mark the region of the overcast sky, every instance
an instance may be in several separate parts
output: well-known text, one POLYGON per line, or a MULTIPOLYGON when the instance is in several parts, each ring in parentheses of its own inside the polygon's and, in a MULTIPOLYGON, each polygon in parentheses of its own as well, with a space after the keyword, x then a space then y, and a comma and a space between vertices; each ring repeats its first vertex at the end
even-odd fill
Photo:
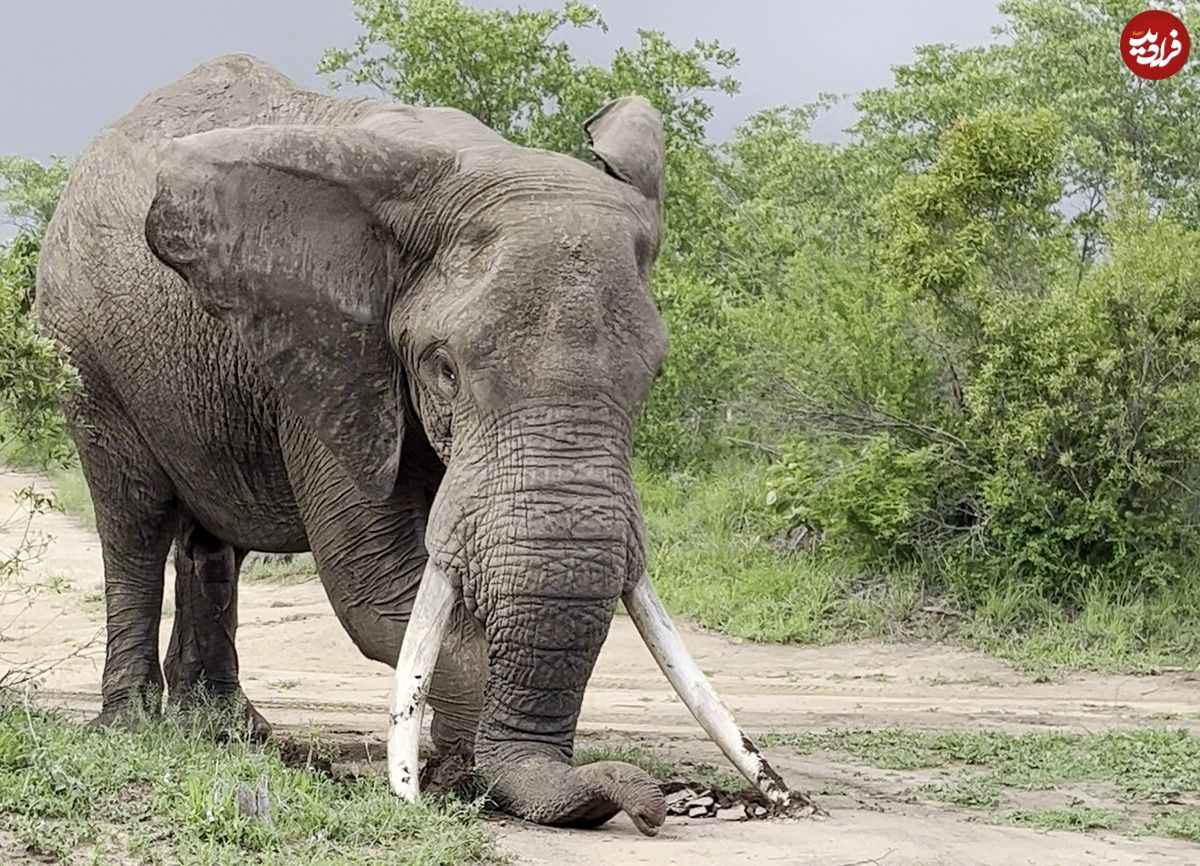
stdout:
MULTIPOLYGON (((349 46, 360 31, 349 0, 0 0, 0 154, 17 153, 43 159, 52 154, 73 155, 101 128, 150 91, 182 75, 199 62, 231 51, 254 53, 308 86, 326 87, 313 69, 324 48, 349 46)), ((573 40, 579 57, 604 60, 616 44, 635 42, 637 27, 661 29, 676 43, 715 38, 739 51, 741 95, 719 99, 709 136, 719 140, 750 113, 769 106, 808 102, 824 91, 851 94, 890 82, 890 67, 910 60, 913 46, 931 41, 978 45, 991 40, 990 28, 998 22, 994 0, 594 0, 611 28, 607 37, 573 40)), ((829 140, 853 118, 848 106, 824 120, 814 134, 829 140)), ((541 7, 560 3, 475 0, 474 5, 541 7)))

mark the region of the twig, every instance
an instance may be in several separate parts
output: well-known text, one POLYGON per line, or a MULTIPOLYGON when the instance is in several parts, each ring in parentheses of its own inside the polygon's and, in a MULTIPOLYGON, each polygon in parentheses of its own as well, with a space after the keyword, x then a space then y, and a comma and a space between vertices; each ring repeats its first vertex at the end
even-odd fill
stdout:
POLYGON ((935 605, 927 605, 919 609, 923 612, 927 613, 959 618, 965 616, 962 612, 935 605))
MULTIPOLYGON (((19 672, 19 676, 6 679, 17 671, 10 671, 0 678, 0 685, 12 688, 24 685, 42 677, 64 663, 74 658, 83 656, 86 651, 97 645, 104 627, 100 627, 90 639, 80 644, 70 653, 50 660, 39 667, 28 667, 19 672)), ((36 664, 47 657, 44 655, 38 658, 30 660, 28 664, 36 664)))
POLYGON ((883 860, 895 853, 895 849, 890 849, 878 858, 871 859, 871 858, 850 862, 839 864, 836 866, 881 866, 883 860))
POLYGON ((36 746, 40 747, 40 741, 37 735, 32 719, 29 703, 29 694, 26 690, 23 694, 23 706, 30 734, 33 741, 36 746))

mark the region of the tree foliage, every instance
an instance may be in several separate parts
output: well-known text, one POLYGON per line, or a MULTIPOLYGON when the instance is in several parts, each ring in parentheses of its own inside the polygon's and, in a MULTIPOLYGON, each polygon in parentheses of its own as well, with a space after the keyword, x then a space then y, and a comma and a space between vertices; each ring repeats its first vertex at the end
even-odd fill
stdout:
POLYGON ((617 48, 607 66, 580 62, 562 36, 565 29, 608 31, 598 9, 572 0, 559 9, 477 9, 455 0, 352 0, 356 16, 366 30, 352 48, 330 49, 323 56, 318 69, 335 80, 372 85, 388 97, 410 104, 452 106, 467 112, 513 140, 526 145, 582 155, 581 123, 608 100, 633 92, 648 98, 661 112, 673 149, 701 142, 712 110, 706 94, 736 92, 737 82, 724 72, 736 66, 736 54, 714 42, 696 41, 690 48, 677 48, 660 32, 640 29, 637 48, 617 48))
MULTIPOLYGON (((804 524, 821 532, 827 545, 878 563, 925 563, 931 576, 974 600, 1007 585, 1071 607, 1098 591, 1123 600, 1177 580, 1197 548, 1195 479, 1200 443, 1194 424, 1198 395, 1195 230, 1195 161, 1178 157, 1200 146, 1174 119, 1196 92, 1185 78, 1152 92, 1115 59, 1116 34, 1137 9, 1116 2, 1017 0, 1003 4, 1005 40, 983 49, 921 48, 914 63, 896 70, 896 85, 864 94, 851 142, 830 156, 851 166, 865 153, 883 179, 870 187, 879 200, 863 224, 848 233, 859 279, 850 289, 831 281, 818 290, 792 285, 791 334, 810 334, 822 351, 798 353, 787 332, 767 334, 788 401, 779 424, 787 445, 768 494, 781 525, 804 524), (821 310, 819 335, 800 318, 821 310)), ((821 273, 797 264, 822 248, 807 245, 791 256, 790 274, 821 273)))
POLYGON ((55 156, 48 167, 28 157, 9 155, 0 157, 0 209, 6 213, 9 220, 23 230, 39 237, 43 233, 51 218, 66 181, 69 168, 68 160, 55 156))
MULTIPOLYGON (((996 41, 987 47, 964 49, 938 44, 919 47, 914 62, 896 69, 894 85, 866 92, 857 101, 860 117, 852 132, 883 159, 910 171, 930 165, 946 132, 961 119, 988 109, 1006 108, 1016 112, 1045 111, 1059 120, 1064 131, 1064 156, 1059 169, 1083 257, 1094 256, 1107 203, 1124 162, 1136 165, 1151 200, 1188 225, 1200 225, 1200 167, 1193 156, 1200 145, 1195 125, 1188 120, 1200 111, 1200 66, 1192 62, 1167 80, 1148 82, 1134 77, 1116 57, 1118 38, 1126 22, 1146 6, 1141 0, 1005 0, 998 5, 1003 18, 996 41)), ((1165 3, 1186 21, 1200 20, 1200 2, 1165 3)))
POLYGON ((0 246, 0 453, 10 453, 13 448, 36 454, 39 459, 60 461, 72 453, 61 412, 61 398, 74 383, 74 377, 57 348, 39 335, 33 317, 36 268, 43 236, 65 184, 70 162, 56 156, 48 166, 21 156, 0 156, 0 209, 19 230, 16 236, 0 246))
POLYGON ((32 314, 35 269, 41 236, 23 231, 6 245, 0 246, 0 453, 7 446, 33 451, 43 458, 59 460, 71 453, 60 408, 62 396, 73 386, 74 377, 55 345, 39 335, 32 314))

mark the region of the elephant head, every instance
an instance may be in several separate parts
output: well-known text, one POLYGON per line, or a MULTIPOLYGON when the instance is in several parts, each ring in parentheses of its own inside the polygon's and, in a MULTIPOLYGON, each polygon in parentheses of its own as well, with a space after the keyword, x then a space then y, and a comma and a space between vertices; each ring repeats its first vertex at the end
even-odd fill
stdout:
POLYGON ((617 604, 622 598, 680 694, 739 767, 769 787, 771 775, 688 658, 646 579, 642 520, 630 469, 634 422, 662 361, 667 339, 647 286, 660 239, 665 157, 661 119, 645 99, 623 97, 586 122, 590 145, 604 170, 567 156, 515 146, 456 111, 388 107, 344 124, 226 128, 178 139, 165 149, 145 230, 152 251, 185 279, 204 310, 226 322, 259 363, 278 395, 371 497, 391 494, 405 437, 423 435, 446 466, 425 533, 429 560, 398 664, 389 761, 394 789, 416 795, 416 746, 424 697, 452 604, 459 600, 479 624, 487 647, 488 669, 475 745, 476 761, 500 803, 517 815, 550 824, 596 824, 623 809, 649 834, 665 819, 662 794, 645 772, 615 761, 576 768, 569 766, 583 693, 617 604))

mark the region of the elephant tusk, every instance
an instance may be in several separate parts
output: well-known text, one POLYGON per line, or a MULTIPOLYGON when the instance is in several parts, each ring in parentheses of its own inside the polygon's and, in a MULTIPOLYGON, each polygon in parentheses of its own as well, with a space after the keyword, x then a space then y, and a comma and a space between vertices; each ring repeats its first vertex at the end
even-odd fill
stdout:
POLYGON ((393 792, 408 801, 415 801, 419 793, 419 743, 424 709, 434 669, 447 628, 454 601, 454 591, 446 575, 429 560, 426 565, 403 640, 395 670, 395 683, 390 716, 387 755, 389 781, 393 792))
POLYGON ((646 574, 624 595, 623 600, 627 611, 654 658, 692 715, 732 763, 777 810, 785 810, 790 814, 825 814, 806 795, 789 789, 784 781, 741 729, 687 649, 646 574))

